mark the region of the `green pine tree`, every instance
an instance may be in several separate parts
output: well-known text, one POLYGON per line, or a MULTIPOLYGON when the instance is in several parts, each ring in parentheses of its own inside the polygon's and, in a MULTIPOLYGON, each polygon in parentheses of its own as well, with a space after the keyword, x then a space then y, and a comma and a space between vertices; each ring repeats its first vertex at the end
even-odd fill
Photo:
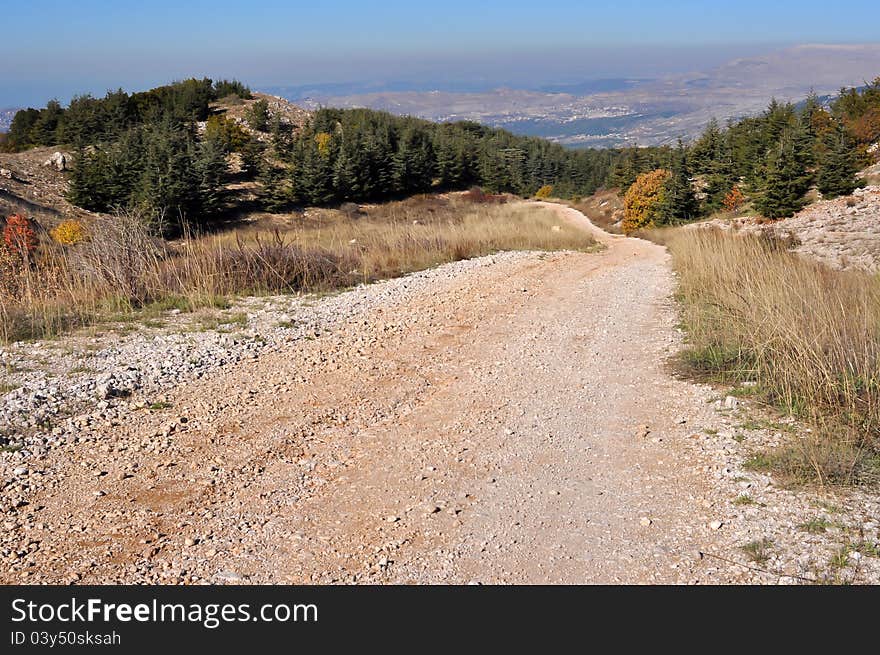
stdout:
POLYGON ((767 156, 760 185, 760 192, 755 202, 756 209, 766 218, 777 219, 791 216, 804 206, 804 190, 803 186, 804 170, 797 160, 790 141, 783 138, 775 148, 771 149, 767 156))
POLYGON ((855 176, 858 170, 857 159, 857 154, 851 139, 842 123, 838 123, 835 131, 827 136, 824 143, 823 156, 820 162, 817 178, 817 185, 820 192, 827 198, 833 198, 838 196, 851 194, 862 183, 855 176))
POLYGON ((657 211, 655 222, 659 225, 673 225, 691 221, 699 217, 699 203, 694 192, 691 179, 687 151, 680 139, 673 160, 671 174, 665 185, 663 201, 657 211))
POLYGON ((282 211, 290 204, 291 200, 286 171, 282 168, 264 160, 261 164, 257 178, 260 185, 258 193, 258 199, 261 206, 265 211, 275 213, 282 211))

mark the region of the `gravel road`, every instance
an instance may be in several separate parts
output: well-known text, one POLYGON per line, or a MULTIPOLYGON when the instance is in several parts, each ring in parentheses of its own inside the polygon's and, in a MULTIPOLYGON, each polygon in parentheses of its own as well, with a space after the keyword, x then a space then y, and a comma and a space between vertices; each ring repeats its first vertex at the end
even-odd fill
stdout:
MULTIPOLYGON (((147 380, 126 401, 106 400, 99 418, 70 420, 45 440, 3 458, 5 517, 0 581, 38 583, 656 583, 794 582, 816 573, 840 540, 799 532, 793 527, 807 515, 814 499, 775 488, 769 478, 741 470, 739 403, 671 375, 667 358, 680 347, 667 252, 655 244, 600 233, 575 210, 547 205, 594 233, 607 246, 599 253, 515 253, 455 264, 320 300, 305 331, 276 334, 266 347, 184 374, 164 391, 162 404, 145 408, 147 380), (778 547, 757 565, 740 550, 745 541, 771 535, 778 547), (755 499, 754 508, 732 502, 742 492, 755 499)), ((877 499, 851 495, 838 523, 877 537, 877 499)), ((775 438, 772 432, 752 430, 754 440, 775 438)))

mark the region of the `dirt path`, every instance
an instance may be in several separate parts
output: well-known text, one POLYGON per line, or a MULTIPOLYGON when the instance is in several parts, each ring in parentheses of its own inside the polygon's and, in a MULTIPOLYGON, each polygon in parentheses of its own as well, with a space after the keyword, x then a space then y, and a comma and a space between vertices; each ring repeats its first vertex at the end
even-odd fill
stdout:
POLYGON ((608 246, 600 253, 565 253, 521 258, 440 280, 436 286, 359 317, 344 328, 169 391, 173 407, 152 413, 136 412, 51 452, 40 473, 52 480, 29 503, 35 513, 19 563, 0 574, 8 582, 378 582, 535 583, 716 581, 699 553, 716 547, 708 479, 687 439, 698 423, 711 420, 705 390, 669 376, 664 362, 677 345, 668 254, 660 246, 600 233, 576 211, 555 206, 560 215, 595 232, 608 246))

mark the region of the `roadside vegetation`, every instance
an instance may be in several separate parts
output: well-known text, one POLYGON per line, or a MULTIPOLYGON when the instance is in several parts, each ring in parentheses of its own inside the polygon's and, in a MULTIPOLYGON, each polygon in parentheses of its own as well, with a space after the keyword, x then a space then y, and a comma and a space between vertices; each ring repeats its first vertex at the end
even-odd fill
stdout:
POLYGON ((658 235, 670 248, 679 281, 678 296, 683 306, 682 317, 688 344, 682 355, 682 364, 691 374, 726 385, 738 386, 782 413, 802 419, 811 429, 773 452, 757 454, 749 463, 751 467, 772 469, 794 481, 851 484, 880 482, 880 278, 859 272, 840 272, 789 253, 785 244, 766 237, 731 235, 708 229, 676 229, 658 235))
POLYGON ((0 219, 0 339, 7 341, 54 335, 88 323, 166 310, 226 305, 234 295, 325 291, 377 280, 446 262, 510 249, 589 249, 596 244, 543 209, 506 206, 504 194, 567 199, 608 229, 667 240, 678 272, 689 346, 683 358, 690 371, 725 384, 749 383, 748 393, 811 425, 812 432, 776 452, 758 455, 751 464, 780 471, 794 479, 866 484, 880 479, 880 281, 856 272, 835 272, 787 253, 785 244, 761 237, 727 235, 705 230, 656 231, 710 217, 734 217, 749 212, 769 221, 791 216, 813 198, 847 196, 861 184, 856 171, 877 160, 880 135, 880 79, 859 89, 846 89, 830 104, 814 96, 797 105, 773 101, 763 114, 720 125, 713 120, 695 142, 674 147, 576 150, 468 122, 440 124, 363 109, 320 109, 301 124, 286 123, 239 81, 185 80, 143 93, 111 92, 103 100, 82 95, 65 107, 56 102, 18 112, 2 147, 14 151, 47 144, 74 148, 69 199, 74 205, 104 214, 84 223, 62 215, 41 224, 24 214, 0 219), (272 213, 253 226, 221 231, 228 220, 256 210, 272 213), (244 119, 230 119, 226 109, 250 100, 244 119), (235 188, 248 188, 247 207, 235 207, 235 188), (451 197, 438 194, 477 186, 485 189, 451 197))
POLYGON ((167 309, 191 310, 203 306, 227 306, 230 296, 329 291, 396 276, 447 262, 509 250, 587 250, 597 245, 584 231, 560 221, 550 209, 503 204, 504 197, 486 195, 476 190, 452 199, 426 196, 365 209, 349 205, 340 210, 315 210, 275 225, 260 224, 220 233, 200 235, 189 233, 174 241, 160 240, 152 230, 150 221, 135 213, 124 213, 89 224, 60 226, 51 236, 39 234, 25 217, 9 217, 0 246, 0 340, 5 341, 46 337, 95 322, 150 316, 167 309))

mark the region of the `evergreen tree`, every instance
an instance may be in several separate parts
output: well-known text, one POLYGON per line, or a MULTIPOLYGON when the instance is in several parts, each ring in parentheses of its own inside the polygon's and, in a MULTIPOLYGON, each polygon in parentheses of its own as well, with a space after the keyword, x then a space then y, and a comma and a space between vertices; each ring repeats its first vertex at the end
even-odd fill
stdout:
POLYGON ((248 125, 253 129, 260 132, 269 132, 270 118, 268 102, 264 99, 260 99, 251 106, 248 111, 247 116, 248 125))
POLYGON ((679 140, 671 168, 671 173, 664 185, 663 201, 658 206, 655 222, 660 225, 673 225, 688 222, 697 218, 699 214, 699 203, 694 192, 690 176, 687 152, 681 140, 679 140))
POLYGON ((60 104, 57 100, 52 100, 47 103, 46 108, 40 111, 40 115, 34 123, 30 132, 30 143, 37 145, 53 145, 57 143, 57 137, 58 127, 64 112, 60 104))
POLYGON ((797 175, 793 182, 793 191, 802 195, 807 193, 815 180, 814 170, 815 164, 815 139, 813 134, 811 118, 802 116, 791 129, 787 138, 791 140, 792 168, 797 175))
POLYGON ((201 219, 216 214, 221 208, 224 194, 223 185, 228 172, 226 153, 222 143, 215 140, 207 139, 195 146, 193 169, 197 186, 198 206, 201 219))
POLYGON ((13 118, 8 135, 9 142, 11 150, 21 150, 33 145, 31 138, 33 128, 40 116, 40 110, 32 108, 24 109, 18 111, 13 118))
POLYGON ((431 143, 424 131, 414 126, 408 126, 400 137, 399 145, 393 159, 393 181, 395 192, 402 194, 421 192, 429 190, 433 181, 434 163, 434 155, 431 143))
POLYGON ((848 195, 860 186, 860 182, 855 176, 858 170, 857 156, 850 137, 842 124, 838 123, 836 131, 826 136, 824 154, 820 162, 817 179, 817 185, 820 192, 827 198, 832 198, 843 195, 848 195))
POLYGON ((610 177, 610 185, 620 189, 620 193, 623 194, 630 188, 640 174, 648 169, 649 165, 645 161, 641 148, 632 147, 627 149, 615 165, 610 177))
POLYGON ((268 161, 263 161, 260 168, 257 178, 260 183, 260 190, 258 194, 258 200, 263 210, 274 213, 282 211, 290 204, 291 198, 284 170, 268 161))
POLYGON ((694 173, 700 175, 708 175, 713 172, 716 164, 721 155, 721 151, 724 140, 717 119, 712 118, 701 136, 693 145, 690 152, 690 163, 694 173))
POLYGON ((755 203, 757 209, 765 218, 776 219, 791 216, 802 208, 804 204, 804 193, 803 186, 804 170, 799 165, 790 142, 783 138, 779 144, 768 153, 764 169, 763 179, 760 189, 760 194, 755 203))

